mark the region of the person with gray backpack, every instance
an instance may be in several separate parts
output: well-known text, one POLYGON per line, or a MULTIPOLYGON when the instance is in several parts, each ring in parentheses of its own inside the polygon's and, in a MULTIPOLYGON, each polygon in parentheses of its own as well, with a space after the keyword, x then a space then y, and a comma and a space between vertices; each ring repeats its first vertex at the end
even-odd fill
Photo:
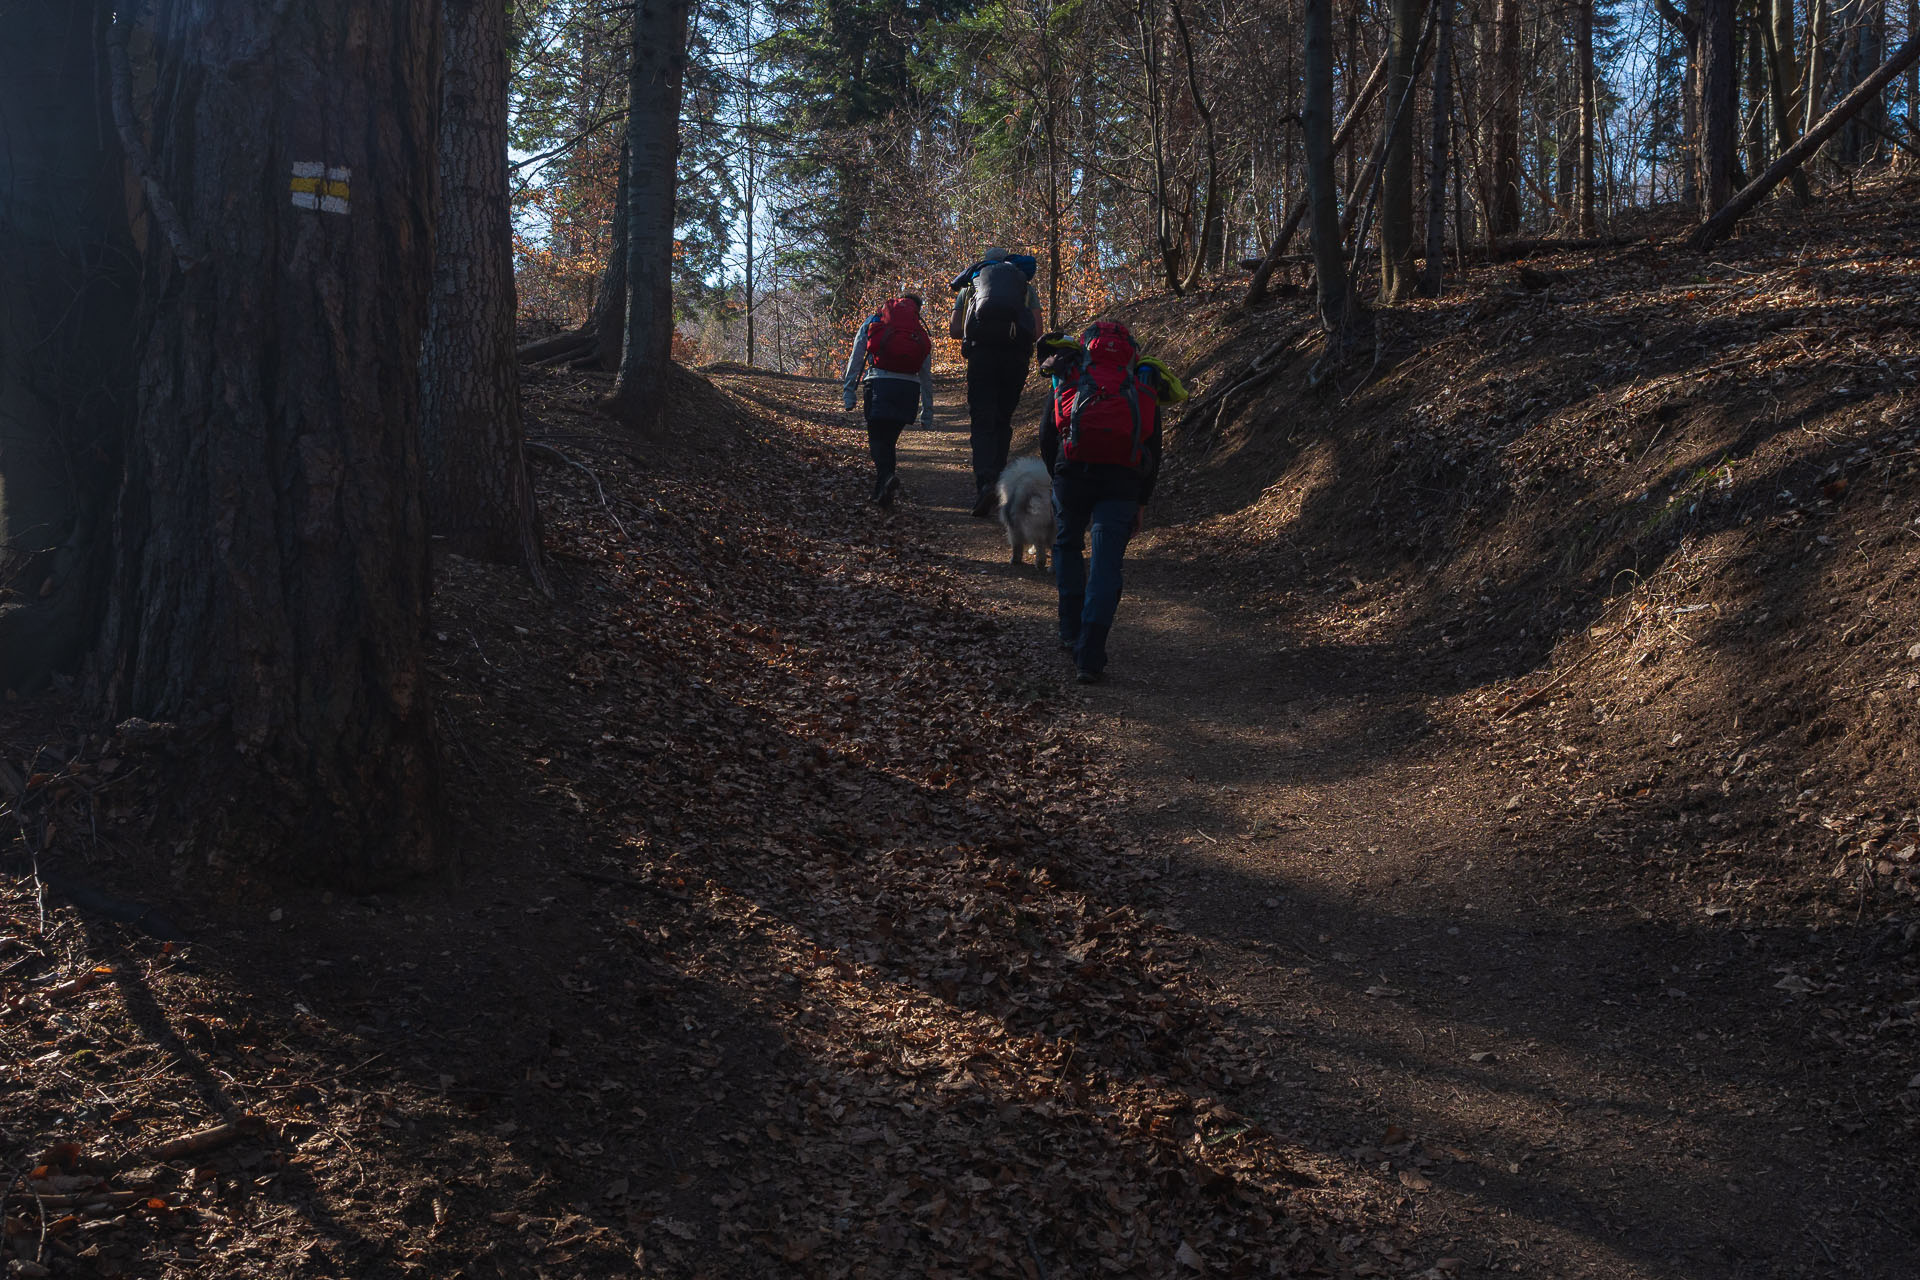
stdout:
POLYGON ((1012 436, 1012 419, 1026 382, 1035 344, 1042 326, 1040 297, 1033 281, 1037 268, 1036 258, 995 247, 951 282, 956 296, 949 336, 961 342, 961 353, 966 362, 972 462, 977 497, 971 512, 974 517, 990 516, 998 503, 997 481, 1007 462, 1012 436))

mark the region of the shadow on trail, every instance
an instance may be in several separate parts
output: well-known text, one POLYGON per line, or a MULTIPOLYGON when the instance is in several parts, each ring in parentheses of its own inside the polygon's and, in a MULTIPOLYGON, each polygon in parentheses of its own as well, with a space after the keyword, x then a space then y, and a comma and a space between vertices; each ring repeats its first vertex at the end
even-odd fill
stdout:
MULTIPOLYGON (((1900 1137, 1859 1135, 1810 1086, 1803 1064, 1825 1002, 1774 990, 1780 962, 1815 971, 1858 958, 1869 944, 1867 928, 1810 937, 1803 929, 1636 921, 1626 909, 1598 918, 1440 901, 1424 912, 1318 892, 1298 876, 1236 874, 1226 858, 1209 859, 1194 891, 1213 938, 1239 958, 1239 989, 1270 993, 1241 1009, 1242 1025, 1286 1058, 1289 1067, 1246 1108, 1270 1124, 1322 1127, 1344 1136, 1354 1162, 1418 1170, 1470 1211, 1506 1219, 1478 1242, 1489 1258, 1541 1263, 1539 1251, 1519 1248, 1527 1221, 1641 1266, 1634 1275, 1737 1276, 1795 1271, 1893 1275, 1920 1268, 1920 1237, 1881 1208, 1903 1193, 1882 1172, 1900 1165, 1900 1137), (1597 978, 1611 993, 1596 1005, 1590 995, 1597 978), (1880 1195, 1861 1198, 1853 1188, 1879 1184, 1880 1195)), ((1828 1084, 1841 1089, 1845 1066, 1836 1058, 1828 1084)), ((1577 1274, 1611 1274, 1591 1256, 1577 1274)), ((1560 1257, 1558 1274, 1576 1273, 1571 1259, 1560 1257)))

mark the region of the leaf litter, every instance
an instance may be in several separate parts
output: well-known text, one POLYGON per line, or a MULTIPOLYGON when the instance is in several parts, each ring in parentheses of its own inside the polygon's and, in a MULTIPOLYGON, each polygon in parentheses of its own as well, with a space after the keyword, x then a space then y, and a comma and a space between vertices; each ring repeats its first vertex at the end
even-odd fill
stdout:
POLYGON ((1351 1175, 1300 1134, 1236 1113, 1225 1099, 1276 1069, 1193 980, 1187 941, 1155 922, 1157 869, 1101 816, 1122 795, 1021 669, 1021 640, 971 602, 910 517, 878 520, 848 499, 861 485, 836 428, 684 376, 665 433, 641 439, 591 415, 592 376, 529 375, 530 434, 568 461, 535 454, 557 600, 542 602, 513 571, 447 557, 439 568, 433 651, 462 867, 456 882, 365 899, 313 896, 208 867, 210 850, 167 847, 149 757, 167 726, 79 734, 57 695, 8 708, 8 768, 37 781, 10 800, 46 865, 179 913, 185 943, 48 901, 20 880, 6 890, 8 1085, 0 1111, 8 1150, 55 1154, 6 1173, 6 1228, 16 1259, 63 1274, 961 1276, 1351 1274, 1352 1242, 1399 1234, 1396 1193, 1351 1175))

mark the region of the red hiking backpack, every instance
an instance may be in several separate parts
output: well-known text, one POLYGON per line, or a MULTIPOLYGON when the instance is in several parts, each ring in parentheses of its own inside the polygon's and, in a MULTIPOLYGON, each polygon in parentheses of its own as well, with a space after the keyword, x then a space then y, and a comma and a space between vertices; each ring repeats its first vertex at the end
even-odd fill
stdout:
POLYGON ((890 299, 879 311, 868 333, 868 360, 876 369, 897 374, 918 375, 931 350, 932 342, 921 318, 919 304, 909 297, 890 299))
POLYGON ((1157 398, 1136 372, 1139 353, 1126 326, 1117 322, 1097 322, 1082 333, 1083 355, 1078 372, 1061 383, 1055 397, 1055 420, 1065 460, 1139 467, 1144 457, 1143 446, 1157 428, 1157 398))

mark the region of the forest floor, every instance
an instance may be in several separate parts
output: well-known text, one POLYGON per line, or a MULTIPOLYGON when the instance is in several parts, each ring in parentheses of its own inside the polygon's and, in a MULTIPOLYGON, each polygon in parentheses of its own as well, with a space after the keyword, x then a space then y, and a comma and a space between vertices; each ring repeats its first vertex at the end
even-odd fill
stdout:
POLYGON ((156 730, 94 731, 58 690, 4 705, 0 783, 42 878, 9 876, 0 906, 0 1139, 12 1273, 90 1276, 1231 1276, 1902 1277, 1920 1274, 1920 953, 1913 737, 1919 649, 1912 193, 1895 187, 1825 224, 1759 228, 1704 266, 1641 249, 1556 260, 1544 286, 1485 267, 1445 299, 1393 312, 1381 361, 1306 397, 1298 305, 1237 318, 1215 297, 1139 304, 1128 318, 1208 387, 1276 342, 1284 369, 1214 423, 1181 425, 1149 530, 1135 545, 1108 684, 1083 689, 1052 640, 1049 584, 1009 563, 997 522, 968 519, 964 407, 945 381, 935 430, 904 436, 903 501, 889 514, 867 505, 863 435, 829 383, 722 367, 678 380, 664 433, 640 439, 591 413, 601 378, 532 371, 526 397, 557 598, 545 601, 514 571, 447 558, 438 566, 433 644, 460 867, 438 884, 351 899, 246 878, 155 826, 156 730))

